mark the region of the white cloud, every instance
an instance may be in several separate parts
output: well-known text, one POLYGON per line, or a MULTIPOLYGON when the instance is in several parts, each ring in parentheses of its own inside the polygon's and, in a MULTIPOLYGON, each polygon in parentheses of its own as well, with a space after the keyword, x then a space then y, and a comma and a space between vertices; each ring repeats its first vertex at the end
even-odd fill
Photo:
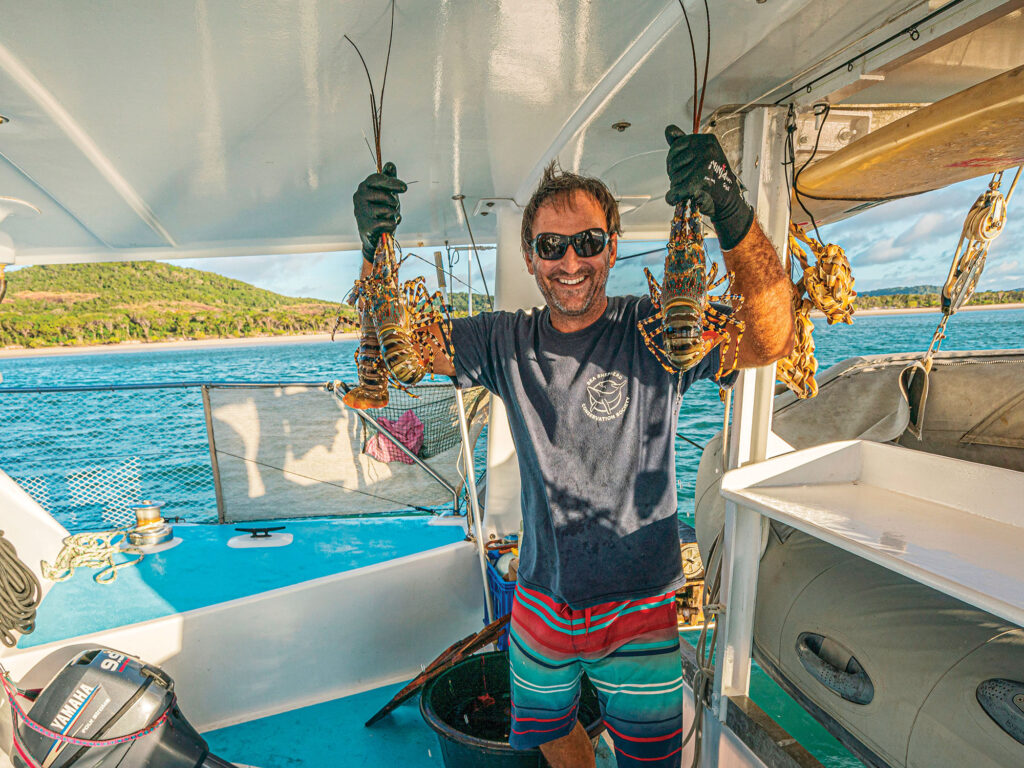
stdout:
MULTIPOLYGON (((945 234, 950 228, 951 218, 937 212, 930 212, 922 215, 908 228, 895 239, 894 244, 898 246, 908 246, 916 244, 924 238, 945 234)), ((951 228, 957 232, 960 228, 954 223, 951 228)))
POLYGON ((889 241, 878 245, 872 248, 865 254, 856 258, 852 263, 854 266, 885 264, 903 259, 907 253, 908 248, 897 246, 894 241, 889 241))
POLYGON ((993 276, 1013 274, 1019 272, 1021 268, 1019 260, 1015 259, 1014 260, 998 264, 994 266, 989 265, 985 272, 988 276, 993 276))

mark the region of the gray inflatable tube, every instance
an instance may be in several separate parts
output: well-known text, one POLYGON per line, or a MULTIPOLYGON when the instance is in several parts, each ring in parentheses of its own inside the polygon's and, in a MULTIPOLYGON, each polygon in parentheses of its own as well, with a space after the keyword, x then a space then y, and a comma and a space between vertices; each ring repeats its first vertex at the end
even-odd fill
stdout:
MULTIPOLYGON (((760 563, 754 637, 755 657, 763 669, 868 765, 895 768, 1001 768, 1024 765, 1024 629, 782 525, 771 524, 760 563)), ((949 353, 938 356, 923 393, 900 388, 900 375, 914 359, 910 356, 890 355, 848 360, 821 375, 818 399, 800 402, 787 393, 776 398, 773 431, 795 448, 850 438, 889 440, 913 448, 1024 471, 1024 351, 949 353), (922 439, 910 433, 915 426, 922 439)), ((718 493, 722 473, 721 440, 719 435, 706 446, 698 473, 696 493, 696 530, 702 555, 706 557, 724 522, 724 501, 718 493)), ((709 572, 718 564, 704 561, 709 572)))

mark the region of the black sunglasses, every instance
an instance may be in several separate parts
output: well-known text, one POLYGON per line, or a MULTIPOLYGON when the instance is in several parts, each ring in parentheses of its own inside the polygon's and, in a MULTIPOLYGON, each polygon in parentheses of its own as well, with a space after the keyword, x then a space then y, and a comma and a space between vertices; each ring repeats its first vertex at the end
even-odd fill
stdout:
POLYGON ((533 252, 542 260, 557 260, 564 256, 570 243, 578 255, 583 258, 592 257, 602 252, 608 244, 610 235, 601 228, 593 228, 570 235, 551 233, 540 233, 532 241, 533 252))

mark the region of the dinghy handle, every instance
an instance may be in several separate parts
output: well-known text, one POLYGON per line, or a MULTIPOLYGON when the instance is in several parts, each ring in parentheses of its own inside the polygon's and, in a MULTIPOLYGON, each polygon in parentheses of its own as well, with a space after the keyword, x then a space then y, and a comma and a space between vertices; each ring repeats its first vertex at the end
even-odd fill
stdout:
POLYGON ((976 698, 986 713, 1003 731, 1020 743, 1024 745, 1024 682, 1000 678, 984 680, 976 690, 976 698))
POLYGON ((841 669, 822 656, 822 648, 825 638, 819 634, 805 632, 798 636, 796 647, 797 656, 808 673, 830 690, 845 700, 862 706, 872 702, 874 691, 873 685, 868 675, 855 657, 850 654, 845 669, 841 669))

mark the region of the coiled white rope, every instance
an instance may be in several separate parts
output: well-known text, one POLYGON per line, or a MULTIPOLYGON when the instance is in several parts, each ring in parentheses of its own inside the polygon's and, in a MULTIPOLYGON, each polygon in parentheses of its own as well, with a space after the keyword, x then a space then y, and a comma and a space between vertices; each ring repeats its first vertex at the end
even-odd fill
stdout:
POLYGON ((127 533, 125 528, 106 531, 74 534, 64 539, 63 548, 52 565, 44 561, 41 569, 44 577, 58 583, 70 579, 76 568, 83 567, 101 568, 93 578, 99 584, 109 584, 117 579, 118 570, 137 564, 144 556, 140 549, 125 545, 127 533), (123 554, 139 556, 135 559, 119 563, 114 562, 114 556, 123 554))

